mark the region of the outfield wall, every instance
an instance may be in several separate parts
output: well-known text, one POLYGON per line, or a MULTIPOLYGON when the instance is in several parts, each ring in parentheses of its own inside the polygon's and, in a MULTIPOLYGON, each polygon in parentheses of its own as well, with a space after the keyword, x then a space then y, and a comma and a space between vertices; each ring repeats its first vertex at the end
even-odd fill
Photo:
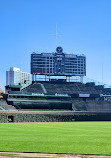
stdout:
POLYGON ((17 122, 66 122, 83 121, 111 121, 111 113, 105 112, 96 113, 98 112, 75 112, 77 113, 73 112, 45 112, 39 113, 41 112, 34 113, 22 112, 24 113, 20 112, 16 113, 17 112, 3 112, 1 113, 0 114, 0 123, 4 123, 17 122))

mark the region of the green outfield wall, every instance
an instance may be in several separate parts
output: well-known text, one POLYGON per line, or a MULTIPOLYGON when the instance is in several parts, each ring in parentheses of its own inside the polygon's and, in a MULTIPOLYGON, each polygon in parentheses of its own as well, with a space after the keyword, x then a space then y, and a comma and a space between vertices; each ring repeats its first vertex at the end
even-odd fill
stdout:
POLYGON ((18 112, 19 113, 14 112, 10 113, 12 112, 1 112, 0 115, 0 123, 4 123, 17 122, 66 122, 83 121, 111 121, 111 112, 102 112, 98 113, 94 112, 65 112, 61 113, 63 112, 47 112, 39 113, 38 111, 38 113, 18 112))

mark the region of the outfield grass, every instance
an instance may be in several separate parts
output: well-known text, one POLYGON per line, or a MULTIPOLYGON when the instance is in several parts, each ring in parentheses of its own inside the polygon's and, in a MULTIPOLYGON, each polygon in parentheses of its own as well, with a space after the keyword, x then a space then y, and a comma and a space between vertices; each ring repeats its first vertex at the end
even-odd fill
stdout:
POLYGON ((75 122, 71 123, 28 123, 8 124, 0 124, 0 151, 5 151, 24 152, 33 152, 54 153, 64 153, 85 154, 96 154, 111 155, 111 122, 75 122))

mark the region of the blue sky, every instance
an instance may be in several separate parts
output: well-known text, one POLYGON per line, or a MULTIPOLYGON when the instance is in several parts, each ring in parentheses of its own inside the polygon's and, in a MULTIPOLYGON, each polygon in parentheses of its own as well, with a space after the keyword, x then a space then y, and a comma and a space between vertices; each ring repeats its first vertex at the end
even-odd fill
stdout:
POLYGON ((87 59, 87 77, 100 81, 102 81, 102 64, 103 66, 103 79, 105 83, 111 85, 111 70, 110 72, 111 64, 111 0, 0 0, 0 62, 0 85, 4 88, 6 80, 6 70, 13 66, 15 67, 22 68, 22 71, 30 72, 30 55, 33 51, 44 52, 50 52, 55 51, 56 47, 56 37, 52 35, 56 33, 56 23, 58 27, 58 33, 64 35, 58 38, 58 45, 62 46, 64 50, 69 53, 80 54, 85 54, 87 59))

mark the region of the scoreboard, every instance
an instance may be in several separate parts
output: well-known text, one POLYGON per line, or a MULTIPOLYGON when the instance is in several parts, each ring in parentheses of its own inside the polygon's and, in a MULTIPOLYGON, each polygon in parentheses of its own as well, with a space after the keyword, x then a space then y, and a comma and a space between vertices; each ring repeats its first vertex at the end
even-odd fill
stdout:
POLYGON ((56 52, 50 53, 32 53, 31 56, 31 74, 36 75, 59 76, 86 76, 86 59, 85 55, 67 54, 64 52, 63 51, 62 47, 57 47, 56 50, 56 52))

